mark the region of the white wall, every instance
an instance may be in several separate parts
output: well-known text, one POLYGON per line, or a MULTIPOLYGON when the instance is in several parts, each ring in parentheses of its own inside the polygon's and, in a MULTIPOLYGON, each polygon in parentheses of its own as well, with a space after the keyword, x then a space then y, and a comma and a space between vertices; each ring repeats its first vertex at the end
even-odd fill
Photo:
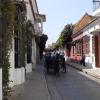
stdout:
POLYGON ((33 24, 34 21, 34 18, 32 12, 29 0, 24 0, 28 3, 26 4, 27 10, 27 20, 31 20, 33 24))
POLYGON ((95 54, 92 54, 92 49, 93 51, 92 46, 92 36, 98 34, 99 31, 100 33, 100 18, 97 18, 97 19, 87 26, 82 30, 83 32, 83 36, 87 36, 85 35, 90 36, 90 52, 87 56, 86 54, 86 66, 89 67, 91 66, 92 68, 96 68, 95 59, 95 54))
MULTIPOLYGON (((11 84, 8 84, 12 87, 15 85, 22 84, 25 80, 25 68, 24 67, 15 69, 15 62, 14 58, 15 60, 14 56, 15 58, 14 51, 15 53, 14 48, 14 41, 13 39, 12 45, 12 49, 10 54, 10 58, 9 59, 11 67, 9 71, 10 77, 9 76, 10 81, 13 81, 9 83, 11 84)), ((32 51, 32 64, 26 64, 26 70, 27 72, 31 72, 32 71, 32 67, 36 64, 36 43, 34 38, 33 37, 32 51)), ((35 24, 35 27, 39 26, 37 25, 39 24, 35 23, 34 18, 32 13, 31 8, 29 1, 30 0, 24 0, 28 3, 26 4, 27 6, 27 19, 33 21, 31 22, 35 24)), ((37 9, 35 4, 33 0, 32 2, 34 6, 35 12, 37 12, 37 9)))
POLYGON ((14 80, 14 85, 19 85, 25 82, 25 68, 23 67, 21 68, 17 68, 15 69, 14 80))
POLYGON ((2 100, 2 69, 0 67, 0 100, 2 100))
POLYGON ((92 13, 92 16, 100 16, 100 8, 96 10, 92 13))
POLYGON ((88 56, 86 55, 85 63, 86 65, 85 66, 89 68, 96 68, 95 65, 96 67, 95 62, 95 56, 94 55, 88 56))
POLYGON ((38 13, 38 9, 36 3, 38 2, 34 2, 37 0, 31 0, 32 2, 33 8, 35 13, 38 13))
MULTIPOLYGON (((15 85, 22 84, 25 80, 25 69, 24 67, 20 68, 17 68, 16 70, 15 66, 15 62, 14 58, 15 60, 14 56, 15 58, 14 51, 15 53, 14 48, 14 41, 13 39, 12 45, 12 49, 10 55, 10 60, 9 58, 11 67, 9 71, 10 77, 9 76, 10 81, 13 81, 11 82, 10 82, 10 86, 13 87, 15 85)), ((34 17, 32 12, 31 7, 29 0, 24 0, 28 3, 26 3, 27 9, 27 20, 31 20, 33 24, 34 22, 35 26, 37 26, 37 24, 35 24, 34 17)), ((32 54, 32 63, 35 64, 36 64, 36 43, 34 37, 33 39, 32 54)), ((30 64, 26 64, 25 68, 26 67, 26 72, 31 72, 32 70, 32 66, 34 65, 30 64)), ((36 7, 36 5, 34 5, 35 12, 37 12, 36 7)), ((34 3, 34 1, 31 2, 34 3)))
POLYGON ((28 73, 32 72, 32 63, 28 63, 30 64, 26 64, 26 73, 28 73))
POLYGON ((13 39, 12 46, 12 47, 9 60, 10 62, 10 68, 9 73, 10 77, 9 75, 9 80, 11 81, 9 85, 11 87, 15 86, 13 85, 18 85, 23 83, 24 81, 25 83, 25 68, 23 67, 19 68, 15 68, 15 57, 14 52, 15 54, 14 47, 14 41, 13 39))

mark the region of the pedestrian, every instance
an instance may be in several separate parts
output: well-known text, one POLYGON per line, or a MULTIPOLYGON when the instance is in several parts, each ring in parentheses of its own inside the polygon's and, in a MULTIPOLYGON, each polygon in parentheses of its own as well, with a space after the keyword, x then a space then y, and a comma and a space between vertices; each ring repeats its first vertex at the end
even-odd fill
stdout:
POLYGON ((66 73, 66 65, 64 56, 62 54, 62 65, 61 66, 64 72, 66 73))
POLYGON ((84 53, 82 57, 83 61, 83 66, 85 66, 85 55, 84 53))
POLYGON ((46 60, 46 69, 48 75, 49 73, 49 72, 51 64, 51 55, 52 54, 48 53, 45 60, 46 60))
POLYGON ((59 54, 56 54, 55 56, 54 65, 54 69, 55 75, 59 76, 59 54))
POLYGON ((82 58, 80 62, 84 67, 85 65, 85 54, 82 54, 82 58))

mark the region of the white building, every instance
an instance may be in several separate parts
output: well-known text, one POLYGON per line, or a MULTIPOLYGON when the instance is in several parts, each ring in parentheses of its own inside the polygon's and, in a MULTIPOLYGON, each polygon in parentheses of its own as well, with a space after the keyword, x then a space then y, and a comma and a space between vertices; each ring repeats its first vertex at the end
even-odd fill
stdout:
POLYGON ((85 59, 86 65, 87 67, 96 68, 98 68, 99 67, 100 69, 100 0, 96 1, 97 0, 93 0, 94 11, 93 11, 92 15, 94 18, 91 22, 82 29, 83 33, 84 40, 87 36, 88 37, 88 41, 89 43, 88 47, 90 52, 87 54, 86 55, 86 61, 85 59))
MULTIPOLYGON (((10 84, 11 87, 15 85, 22 84, 24 81, 25 83, 25 74, 26 74, 32 71, 32 67, 33 69, 37 61, 39 54, 39 48, 36 42, 35 37, 37 35, 41 35, 43 31, 42 27, 43 28, 42 24, 44 20, 45 22, 45 15, 40 15, 38 9, 37 3, 36 0, 24 0, 25 4, 26 2, 27 17, 27 21, 30 21, 33 26, 31 29, 32 33, 32 36, 30 36, 32 40, 30 40, 32 44, 31 45, 30 49, 31 52, 30 55, 28 51, 26 55, 26 56, 25 60, 26 58, 26 62, 25 66, 22 66, 20 65, 21 61, 20 55, 17 54, 16 56, 16 52, 19 52, 18 51, 18 50, 16 51, 16 42, 15 39, 12 44, 12 49, 10 59, 11 64, 10 73, 10 79, 12 82, 10 84)), ((21 46, 20 45, 20 44, 17 43, 17 45, 21 46)), ((22 0, 17 0, 20 1, 22 0)), ((29 34, 28 32, 27 34, 29 34)))
MULTIPOLYGON (((31 72, 33 68, 34 68, 36 63, 38 62, 39 58, 39 47, 36 41, 36 35, 37 37, 42 35, 43 31, 43 22, 45 22, 46 18, 45 19, 45 15, 43 15, 39 14, 37 3, 37 1, 35 0, 16 0, 15 5, 16 3, 16 17, 19 22, 16 22, 16 26, 17 25, 21 23, 20 20, 20 19, 24 18, 22 16, 23 13, 26 13, 26 17, 27 23, 28 25, 28 22, 31 22, 32 27, 28 27, 28 30, 31 31, 32 34, 30 34, 27 30, 27 36, 29 36, 29 38, 30 44, 27 43, 27 51, 25 56, 26 57, 22 58, 23 51, 22 53, 23 45, 22 43, 23 39, 23 32, 18 30, 19 29, 13 31, 17 31, 15 32, 15 36, 12 40, 12 43, 10 55, 9 61, 10 61, 9 80, 12 81, 9 85, 12 87, 15 85, 17 85, 21 84, 25 82, 25 75, 30 72, 31 72), (27 6, 25 8, 26 12, 21 11, 20 6, 18 6, 22 3, 23 3, 27 6), (24 65, 23 63, 22 65, 23 61, 25 62, 24 65), (29 49, 28 47, 29 45, 29 49), (23 60, 24 58, 25 60, 23 60)), ((0 100, 2 100, 2 69, 0 65, 0 100)), ((2 25, 0 24, 0 33, 2 33, 1 30, 2 32, 2 25)), ((0 38, 0 46, 1 48, 1 43, 2 41, 0 36, 0 38)), ((1 51, 3 50, 0 50, 0 62, 1 60, 1 51)), ((2 18, 1 20, 1 13, 0 15, 0 21, 1 23, 2 18)), ((1 4, 1 0, 0 0, 0 4, 1 4)), ((1 34, 0 35, 1 37, 1 34)))

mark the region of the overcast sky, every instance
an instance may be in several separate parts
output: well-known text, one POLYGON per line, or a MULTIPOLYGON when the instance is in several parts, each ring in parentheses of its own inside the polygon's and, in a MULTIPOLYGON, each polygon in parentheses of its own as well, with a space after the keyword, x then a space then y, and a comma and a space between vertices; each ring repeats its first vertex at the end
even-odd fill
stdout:
POLYGON ((44 24, 44 34, 47 34, 49 38, 47 42, 47 44, 50 44, 56 42, 57 39, 60 33, 66 24, 74 23, 78 21, 86 12, 90 14, 92 13, 93 9, 93 5, 92 0, 37 0, 38 7, 39 11, 39 13, 47 15, 46 16, 46 22, 44 24))

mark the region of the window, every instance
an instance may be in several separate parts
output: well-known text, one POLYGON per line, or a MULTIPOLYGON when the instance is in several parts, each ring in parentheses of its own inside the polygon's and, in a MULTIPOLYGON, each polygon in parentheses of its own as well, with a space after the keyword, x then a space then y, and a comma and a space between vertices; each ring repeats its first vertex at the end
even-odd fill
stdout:
POLYGON ((19 68, 21 66, 20 61, 20 40, 17 35, 15 38, 15 68, 19 68))
POLYGON ((31 63, 31 60, 32 50, 31 46, 28 46, 27 49, 27 63, 31 63))
POLYGON ((82 51, 82 43, 80 41, 76 43, 76 51, 77 55, 80 55, 82 51))
POLYGON ((91 37, 87 36, 85 38, 84 36, 83 43, 83 51, 86 55, 87 54, 90 52, 90 38, 91 37))
POLYGON ((75 46, 73 46, 73 57, 75 53, 75 46))

